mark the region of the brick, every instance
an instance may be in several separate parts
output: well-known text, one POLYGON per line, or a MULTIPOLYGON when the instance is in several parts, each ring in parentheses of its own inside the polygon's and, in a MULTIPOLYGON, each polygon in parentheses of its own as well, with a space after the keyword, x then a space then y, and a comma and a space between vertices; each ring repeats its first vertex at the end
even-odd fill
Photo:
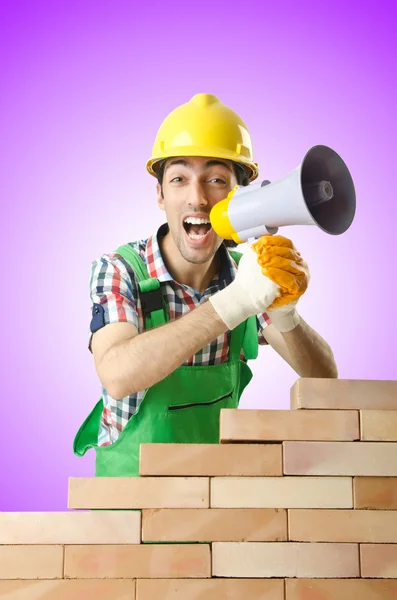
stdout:
POLYGON ((68 508, 75 509, 132 509, 155 508, 209 508, 209 478, 179 477, 157 477, 150 478, 132 477, 128 478, 108 477, 93 478, 69 478, 69 487, 68 508))
POLYGON ((361 440, 368 441, 397 441, 397 410, 362 410, 360 413, 360 418, 361 440))
POLYGON ((367 510, 288 510, 289 540, 297 541, 316 542, 366 542, 389 543, 397 542, 397 512, 393 511, 367 510))
POLYGON ((397 579, 397 544, 361 544, 360 550, 361 576, 369 578, 392 578, 397 579))
POLYGON ((251 478, 212 478, 210 483, 211 491, 211 508, 352 508, 353 504, 352 491, 352 478, 298 477, 251 478))
POLYGON ((284 474, 291 475, 347 476, 397 476, 397 444, 382 442, 312 442, 288 441, 283 443, 284 474))
POLYGON ((212 563, 213 577, 305 577, 316 578, 359 577, 359 556, 357 544, 310 544, 287 542, 255 542, 241 543, 215 542, 212 547, 213 565, 212 563))
POLYGON ((281 444, 245 444, 237 445, 205 444, 142 444, 140 448, 140 474, 144 476, 160 476, 164 475, 169 476, 282 476, 282 449, 281 444))
POLYGON ((290 409, 330 409, 354 410, 364 409, 397 410, 397 380, 367 380, 320 378, 301 378, 296 381, 290 391, 290 409))
POLYGON ((165 544, 163 545, 127 545, 65 546, 65 556, 64 577, 81 579, 102 578, 128 579, 135 578, 202 578, 211 577, 210 545, 200 544, 165 544))
POLYGON ((137 580, 137 595, 136 600, 153 600, 158 599, 167 600, 240 600, 244 597, 248 600, 284 600, 284 581, 280 579, 265 580, 245 579, 217 579, 213 578, 200 580, 190 579, 173 579, 161 579, 153 580, 143 579, 137 580))
POLYGON ((222 409, 220 417, 220 436, 221 442, 257 442, 261 441, 310 440, 350 441, 360 439, 359 418, 358 411, 317 410, 309 411, 237 409, 222 409))
POLYGON ((265 508, 266 509, 222 509, 212 508, 210 509, 174 509, 144 510, 142 516, 142 540, 153 542, 181 542, 188 541, 195 542, 230 541, 287 541, 287 515, 286 510, 265 508))
POLYGON ((386 581, 362 579, 286 579, 286 593, 285 600, 352 600, 356 598, 360 600, 395 600, 397 596, 397 581, 386 581))
POLYGON ((0 581, 0 599, 9 600, 90 600, 94 599, 96 600, 135 600, 135 580, 105 580, 71 580, 21 581, 0 581))
POLYGON ((0 579, 51 579, 62 578, 63 564, 63 546, 32 546, 0 546, 0 579))
POLYGON ((127 544, 140 543, 141 537, 141 512, 126 511, 100 512, 10 512, 0 513, 0 544, 97 544, 127 544))
POLYGON ((359 509, 372 509, 397 510, 397 477, 353 477, 353 490, 354 508, 359 509))

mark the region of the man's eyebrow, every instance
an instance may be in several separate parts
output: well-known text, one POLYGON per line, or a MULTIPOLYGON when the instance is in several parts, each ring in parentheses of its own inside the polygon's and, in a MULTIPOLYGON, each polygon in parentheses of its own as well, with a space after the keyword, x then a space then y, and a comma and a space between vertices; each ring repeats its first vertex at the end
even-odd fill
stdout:
POLYGON ((166 166, 165 170, 166 170, 172 166, 175 165, 181 165, 190 168, 190 165, 185 160, 181 159, 177 159, 170 161, 166 166))
POLYGON ((231 172, 233 172, 231 167, 228 163, 217 160, 211 159, 205 163, 205 167, 208 167, 220 165, 225 167, 231 172))
MULTIPOLYGON (((231 166, 228 163, 224 162, 214 159, 210 159, 205 163, 204 167, 207 168, 214 166, 218 166, 218 165, 226 167, 229 171, 233 173, 231 166)), ((174 165, 180 165, 184 166, 188 168, 191 168, 191 166, 186 160, 182 159, 176 159, 169 162, 166 167, 166 170, 170 167, 174 165)))

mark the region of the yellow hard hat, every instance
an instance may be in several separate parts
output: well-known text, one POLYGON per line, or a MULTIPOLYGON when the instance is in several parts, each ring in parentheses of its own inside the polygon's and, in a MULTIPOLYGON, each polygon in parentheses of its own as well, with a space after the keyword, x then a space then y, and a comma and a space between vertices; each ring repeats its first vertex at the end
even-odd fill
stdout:
POLYGON ((157 133, 151 157, 146 164, 146 168, 151 175, 155 176, 160 163, 167 158, 179 156, 194 156, 219 158, 234 161, 246 167, 248 176, 251 182, 258 177, 258 164, 253 161, 253 156, 251 136, 245 123, 233 110, 221 102, 218 97, 210 94, 197 94, 188 102, 181 105, 172 111, 163 121, 157 133))

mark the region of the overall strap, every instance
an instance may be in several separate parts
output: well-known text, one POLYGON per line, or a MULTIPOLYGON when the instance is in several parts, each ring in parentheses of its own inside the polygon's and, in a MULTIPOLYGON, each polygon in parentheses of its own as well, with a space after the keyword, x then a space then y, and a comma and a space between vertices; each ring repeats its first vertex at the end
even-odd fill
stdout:
MULTIPOLYGON (((249 318, 232 331, 231 337, 230 358, 231 360, 239 358, 242 347, 243 349, 245 358, 248 360, 256 359, 258 355, 258 332, 257 330, 256 315, 249 317, 249 318)), ((242 257, 242 253, 230 250, 228 251, 237 264, 242 257)))
POLYGON ((116 253, 121 255, 133 270, 137 279, 138 283, 139 294, 141 301, 146 330, 165 324, 168 320, 165 302, 161 292, 160 283, 157 278, 150 277, 145 263, 137 251, 134 250, 128 243, 117 248, 116 253))

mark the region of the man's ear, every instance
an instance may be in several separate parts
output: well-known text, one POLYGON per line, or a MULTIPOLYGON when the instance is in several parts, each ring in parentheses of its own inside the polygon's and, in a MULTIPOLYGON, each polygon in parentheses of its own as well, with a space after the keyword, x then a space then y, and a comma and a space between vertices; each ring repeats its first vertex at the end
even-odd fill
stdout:
POLYGON ((165 210, 164 203, 164 199, 161 194, 161 186, 158 182, 156 185, 157 199, 158 207, 162 210, 164 211, 165 210))

